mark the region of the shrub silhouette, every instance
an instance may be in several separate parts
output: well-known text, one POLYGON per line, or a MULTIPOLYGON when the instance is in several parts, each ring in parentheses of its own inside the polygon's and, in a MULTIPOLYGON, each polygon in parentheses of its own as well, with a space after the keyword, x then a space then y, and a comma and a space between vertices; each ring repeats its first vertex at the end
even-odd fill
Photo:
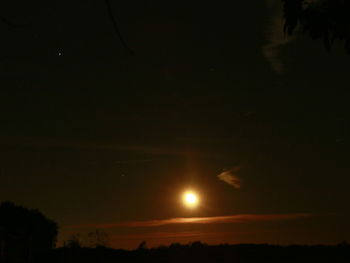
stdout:
POLYGON ((90 240, 90 246, 96 248, 108 247, 108 234, 99 230, 100 229, 96 229, 96 230, 89 233, 88 236, 90 240))
POLYGON ((56 223, 46 218, 42 213, 37 210, 32 210, 16 205, 11 202, 2 202, 0 205, 0 239, 2 242, 3 250, 11 250, 25 249, 31 252, 34 251, 51 249, 55 246, 58 228, 56 223), (18 245, 22 243, 22 246, 18 245))

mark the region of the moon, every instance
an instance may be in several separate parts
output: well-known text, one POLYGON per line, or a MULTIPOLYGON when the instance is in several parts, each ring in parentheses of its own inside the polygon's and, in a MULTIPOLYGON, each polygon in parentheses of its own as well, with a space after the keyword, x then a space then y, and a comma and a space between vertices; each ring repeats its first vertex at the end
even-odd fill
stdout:
POLYGON ((197 194, 196 193, 191 191, 188 191, 184 193, 182 197, 184 205, 189 208, 193 208, 197 207, 199 203, 199 199, 197 194))

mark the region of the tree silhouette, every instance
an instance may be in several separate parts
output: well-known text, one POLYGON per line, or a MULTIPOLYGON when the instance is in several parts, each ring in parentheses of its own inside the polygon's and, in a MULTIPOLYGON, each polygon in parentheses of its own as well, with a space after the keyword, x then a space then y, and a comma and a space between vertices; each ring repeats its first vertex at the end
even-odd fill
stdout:
POLYGON ((89 233, 88 234, 89 239, 90 243, 90 246, 94 248, 101 247, 107 247, 108 245, 108 234, 97 229, 96 230, 89 233))
POLYGON ((146 249, 147 249, 147 242, 146 241, 142 241, 138 246, 137 250, 142 251, 146 249))
POLYGON ((78 233, 79 234, 74 234, 69 237, 69 239, 64 242, 64 247, 71 248, 79 248, 83 247, 83 242, 80 234, 78 233))
POLYGON ((284 17, 285 21, 284 30, 285 34, 292 35, 299 26, 303 32, 308 34, 313 39, 322 39, 325 47, 329 52, 335 40, 339 40, 344 42, 346 50, 350 53, 350 1, 346 0, 282 0, 283 4, 284 17))
POLYGON ((0 239, 2 246, 2 254, 12 251, 11 253, 17 253, 17 250, 26 250, 26 253, 50 249, 54 247, 56 242, 57 232, 58 232, 56 223, 48 219, 41 213, 37 210, 32 210, 16 205, 11 202, 2 202, 0 205, 0 239))

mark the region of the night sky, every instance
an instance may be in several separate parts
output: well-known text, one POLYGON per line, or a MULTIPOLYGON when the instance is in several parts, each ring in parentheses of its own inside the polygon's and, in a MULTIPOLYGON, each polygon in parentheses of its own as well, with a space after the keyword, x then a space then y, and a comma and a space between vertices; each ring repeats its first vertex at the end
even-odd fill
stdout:
POLYGON ((97 228, 109 234, 111 247, 134 248, 144 239, 151 246, 176 242, 186 243, 197 239, 207 243, 335 244, 350 239, 349 183, 350 58, 339 43, 330 54, 326 52, 321 41, 314 41, 303 35, 292 38, 284 38, 280 1, 162 1, 158 0, 130 1, 111 1, 123 37, 134 55, 123 47, 114 30, 103 0, 24 1, 12 0, 0 2, 0 15, 22 26, 14 28, 0 22, 0 146, 0 201, 10 200, 24 206, 38 209, 61 226, 58 246, 72 234, 85 233, 97 228), (188 209, 181 202, 182 192, 189 189, 198 193, 201 203, 194 209, 188 209))

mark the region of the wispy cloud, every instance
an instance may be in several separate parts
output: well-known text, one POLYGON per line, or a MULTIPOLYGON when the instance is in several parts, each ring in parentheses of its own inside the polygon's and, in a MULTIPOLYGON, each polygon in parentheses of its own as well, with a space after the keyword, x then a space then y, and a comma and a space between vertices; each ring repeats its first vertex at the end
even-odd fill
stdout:
POLYGON ((153 162, 156 158, 173 157, 180 157, 193 155, 197 157, 206 158, 223 158, 223 155, 219 153, 213 153, 210 151, 195 149, 189 149, 185 143, 167 144, 136 144, 125 141, 91 140, 73 140, 65 137, 59 138, 32 136, 0 136, 0 145, 30 149, 39 149, 43 148, 52 149, 70 149, 85 150, 106 151, 110 151, 132 153, 136 153, 145 157, 140 159, 132 160, 120 160, 117 162, 121 164, 126 163, 140 163, 153 162))
POLYGON ((125 227, 155 227, 167 225, 182 224, 217 224, 240 223, 258 222, 267 221, 278 221, 299 219, 311 217, 313 214, 305 213, 294 213, 290 214, 241 214, 225 216, 207 217, 174 218, 154 220, 140 221, 133 221, 116 223, 106 224, 89 224, 69 225, 64 228, 99 228, 104 229, 108 228, 125 227))
POLYGON ((226 170, 219 174, 217 177, 222 181, 233 186, 234 188, 238 189, 242 187, 242 182, 240 178, 238 177, 237 173, 241 168, 240 166, 236 166, 228 170, 226 170))
POLYGON ((112 236, 112 238, 119 239, 135 239, 139 240, 152 239, 167 239, 186 238, 200 238, 204 236, 202 235, 215 235, 220 236, 227 233, 223 232, 210 232, 190 231, 183 231, 181 232, 154 232, 148 233, 134 234, 118 235, 112 236))
POLYGON ((279 0, 266 0, 266 6, 270 9, 272 13, 271 18, 266 29, 266 34, 267 42, 262 48, 263 54, 267 60, 270 64, 273 70, 277 73, 283 73, 285 70, 285 66, 281 58, 279 53, 279 49, 284 45, 285 45, 295 38, 286 36, 283 32, 283 27, 284 21, 283 21, 281 1, 279 0))

